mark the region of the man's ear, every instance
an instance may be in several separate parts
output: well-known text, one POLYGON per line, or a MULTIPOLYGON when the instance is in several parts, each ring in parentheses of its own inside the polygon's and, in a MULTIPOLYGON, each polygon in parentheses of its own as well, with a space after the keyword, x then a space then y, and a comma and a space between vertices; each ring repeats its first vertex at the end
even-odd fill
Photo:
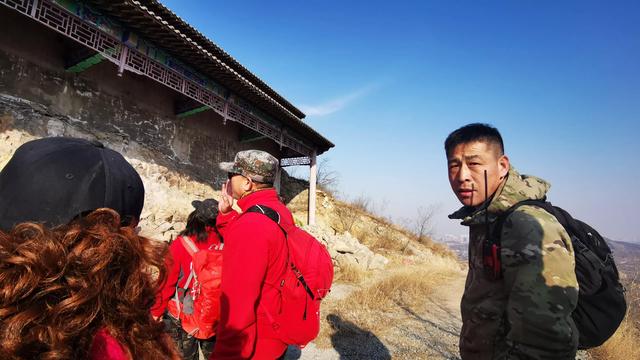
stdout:
POLYGON ((253 183, 251 179, 247 177, 243 176, 243 180, 242 187, 245 192, 253 190, 252 189, 252 185, 253 183))
POLYGON ((500 179, 504 179, 507 175, 509 171, 510 167, 509 158, 505 155, 503 155, 499 158, 498 163, 498 169, 500 177, 500 179))

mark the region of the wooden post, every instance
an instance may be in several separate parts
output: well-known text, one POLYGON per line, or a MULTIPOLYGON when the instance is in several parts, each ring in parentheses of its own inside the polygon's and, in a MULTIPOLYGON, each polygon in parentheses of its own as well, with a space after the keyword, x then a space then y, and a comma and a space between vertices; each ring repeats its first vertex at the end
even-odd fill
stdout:
POLYGON ((118 70, 117 74, 120 78, 121 77, 123 76, 124 68, 125 65, 128 52, 128 47, 123 44, 122 43, 122 48, 121 57, 120 55, 118 70))
POLYGON ((30 16, 35 18, 37 10, 39 3, 39 1, 38 0, 34 0, 33 2, 31 11, 30 16))
POLYGON ((308 225, 315 225, 316 221, 316 213, 316 192, 317 172, 317 168, 316 159, 317 153, 314 149, 310 158, 310 165, 309 188, 308 213, 308 225))

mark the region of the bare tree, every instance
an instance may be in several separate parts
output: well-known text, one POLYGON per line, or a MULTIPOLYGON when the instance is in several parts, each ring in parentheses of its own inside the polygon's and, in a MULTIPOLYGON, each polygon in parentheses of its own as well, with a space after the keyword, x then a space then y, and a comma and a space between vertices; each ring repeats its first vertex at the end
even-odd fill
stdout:
POLYGON ((371 198, 365 195, 366 194, 362 194, 357 197, 356 196, 353 200, 349 201, 350 204, 360 210, 367 213, 371 213, 372 211, 373 204, 371 198))
POLYGON ((337 216, 338 223, 340 227, 340 232, 351 232, 353 228, 356 223, 360 218, 360 211, 353 207, 348 205, 344 206, 340 205, 336 206, 334 211, 337 216))
POLYGON ((433 218, 440 208, 440 204, 432 204, 425 207, 420 206, 417 210, 413 225, 413 232, 421 243, 427 242, 430 238, 432 234, 434 229, 433 218))
MULTIPOLYGON (((316 179, 317 185, 320 189, 333 195, 337 192, 337 188, 339 183, 339 173, 331 168, 330 162, 329 158, 321 158, 317 164, 317 168, 316 179)), ((306 166, 293 166, 286 169, 288 176, 307 181, 309 180, 309 167, 305 165, 306 166)))
POLYGON ((351 232, 354 226, 361 218, 363 213, 371 213, 372 202, 371 199, 364 194, 362 194, 350 200, 347 196, 341 200, 343 204, 336 206, 334 210, 338 218, 338 221, 342 231, 346 231, 351 232))
POLYGON ((317 165, 317 184, 320 189, 326 192, 330 193, 334 193, 338 187, 339 179, 339 173, 331 168, 329 158, 321 158, 317 165))

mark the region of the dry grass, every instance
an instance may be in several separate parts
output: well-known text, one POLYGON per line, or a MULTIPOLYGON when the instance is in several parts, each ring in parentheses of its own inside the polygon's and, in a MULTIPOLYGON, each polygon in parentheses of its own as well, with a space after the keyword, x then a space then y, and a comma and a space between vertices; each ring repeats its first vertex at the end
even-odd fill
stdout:
POLYGON ((352 264, 345 264, 339 268, 336 274, 336 280, 340 280, 341 282, 348 283, 357 284, 362 282, 365 280, 367 272, 360 267, 352 264))
MULTIPOLYGON (((331 303, 323 304, 323 314, 336 316, 363 331, 368 331, 378 336, 398 322, 398 317, 405 313, 405 308, 420 313, 419 307, 432 295, 434 289, 455 276, 459 276, 459 269, 454 261, 443 261, 441 262, 404 266, 399 270, 393 271, 387 276, 366 285, 362 288, 353 292, 345 299, 331 303)), ((330 346, 329 339, 332 333, 337 330, 327 322, 326 316, 323 315, 321 333, 315 343, 322 348, 330 346)))
POLYGON ((367 214, 365 205, 347 203, 335 200, 334 205, 334 212, 336 216, 335 219, 336 228, 342 233, 347 232, 352 232, 354 228, 358 223, 362 222, 362 220, 367 214))
POLYGON ((425 298, 429 298, 432 294, 434 288, 444 283, 446 279, 451 277, 452 273, 443 271, 437 272, 428 271, 421 267, 408 267, 386 278, 374 285, 375 291, 383 297, 392 301, 397 305, 413 307, 423 303, 425 298))
POLYGON ((367 245, 374 249, 382 249, 387 250, 392 252, 396 252, 405 255, 413 255, 414 253, 410 246, 410 241, 407 239, 401 239, 385 234, 376 237, 367 245))
POLYGON ((352 226, 350 233, 358 239, 362 243, 374 251, 383 249, 384 250, 404 255, 414 255, 414 248, 428 250, 435 255, 451 259, 456 259, 456 255, 445 245, 434 242, 428 237, 423 237, 421 242, 416 235, 405 229, 389 222, 383 219, 368 216, 359 218, 358 223, 352 226))
POLYGON ((433 242, 430 238, 428 243, 422 243, 435 254, 444 257, 455 259, 457 259, 457 257, 453 251, 447 246, 446 245, 434 242, 433 242))
POLYGON ((361 214, 359 219, 353 225, 350 231, 359 241, 375 251, 381 249, 406 255, 413 255, 412 248, 425 249, 438 256, 453 259, 457 258, 455 254, 445 245, 435 242, 428 236, 423 236, 419 239, 417 235, 401 226, 392 223, 385 219, 376 217, 369 214, 361 214))
POLYGON ((366 225, 354 227, 351 233, 363 244, 367 246, 374 251, 381 249, 392 251, 404 254, 411 255, 406 253, 409 242, 409 239, 405 237, 398 231, 389 224, 376 223, 372 226, 364 226, 366 225))
MULTIPOLYGON (((331 198, 333 206, 330 212, 322 214, 329 225, 339 233, 349 232, 362 243, 374 251, 382 249, 387 251, 409 255, 413 254, 412 248, 426 249, 439 256, 456 259, 456 255, 444 245, 433 242, 429 236, 425 235, 419 237, 411 231, 381 216, 377 216, 371 211, 372 205, 370 199, 364 196, 360 196, 350 201, 342 201, 331 198)), ((296 213, 300 217, 302 213, 296 213)))
POLYGON ((596 360, 621 360, 640 359, 640 324, 640 284, 634 281, 627 285, 627 291, 628 313, 621 325, 613 336, 601 346, 589 351, 589 355, 596 360))

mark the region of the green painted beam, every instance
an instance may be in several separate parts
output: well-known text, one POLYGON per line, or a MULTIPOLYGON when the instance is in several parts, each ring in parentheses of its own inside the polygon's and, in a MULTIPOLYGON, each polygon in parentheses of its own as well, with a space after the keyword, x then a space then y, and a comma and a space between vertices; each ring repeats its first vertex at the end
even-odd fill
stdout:
POLYGON ((103 61, 104 60, 104 56, 99 53, 96 54, 88 58, 81 61, 74 65, 67 68, 66 71, 69 72, 78 73, 82 72, 95 65, 103 61))
POLYGON ((179 118, 182 118, 196 114, 210 109, 210 107, 205 105, 203 106, 197 107, 177 114, 175 115, 179 118))
POLYGON ((246 132, 241 135, 240 142, 243 143, 247 143, 267 138, 268 137, 253 131, 249 132, 246 132))
POLYGON ((263 139, 267 139, 269 137, 265 136, 259 136, 259 137, 244 139, 240 140, 241 143, 248 143, 256 141, 263 139))

